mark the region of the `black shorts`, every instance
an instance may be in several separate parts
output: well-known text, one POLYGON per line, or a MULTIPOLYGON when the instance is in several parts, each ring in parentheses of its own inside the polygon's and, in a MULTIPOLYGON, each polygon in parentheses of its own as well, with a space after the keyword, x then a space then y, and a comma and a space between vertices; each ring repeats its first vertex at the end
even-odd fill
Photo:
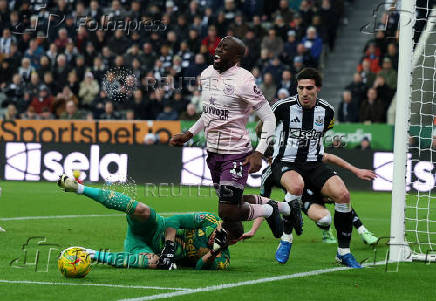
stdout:
POLYGON ((278 187, 282 186, 280 181, 284 173, 293 170, 300 174, 303 178, 305 187, 309 187, 313 189, 313 191, 321 191, 326 181, 337 173, 331 169, 325 164, 321 162, 286 162, 280 161, 278 162, 274 162, 272 166, 272 170, 273 178, 275 183, 278 187))

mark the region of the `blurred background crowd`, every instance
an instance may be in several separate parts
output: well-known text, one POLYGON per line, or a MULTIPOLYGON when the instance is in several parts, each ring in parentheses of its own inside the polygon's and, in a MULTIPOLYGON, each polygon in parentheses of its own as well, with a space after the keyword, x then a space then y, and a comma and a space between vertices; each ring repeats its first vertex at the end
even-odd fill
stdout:
MULTIPOLYGON (((24 0, 12 1, 0 0, 0 79, 2 118, 6 120, 23 119, 87 119, 196 120, 201 114, 200 92, 197 79, 201 72, 213 61, 214 49, 223 37, 229 35, 242 39, 248 47, 240 66, 251 71, 267 100, 282 99, 296 93, 295 75, 305 66, 323 69, 325 57, 335 49, 335 41, 341 27, 348 23, 344 7, 352 5, 352 0, 183 0, 176 1, 86 0, 24 0), (105 72, 111 68, 127 66, 137 78, 136 89, 123 102, 112 102, 103 88, 105 72), (140 22, 143 27, 135 28, 140 22)), ((336 111, 340 122, 386 122, 386 113, 396 89, 398 61, 398 13, 384 14, 379 26, 386 26, 385 30, 378 31, 362 50, 362 59, 356 63, 356 72, 343 92, 343 99, 336 111)))

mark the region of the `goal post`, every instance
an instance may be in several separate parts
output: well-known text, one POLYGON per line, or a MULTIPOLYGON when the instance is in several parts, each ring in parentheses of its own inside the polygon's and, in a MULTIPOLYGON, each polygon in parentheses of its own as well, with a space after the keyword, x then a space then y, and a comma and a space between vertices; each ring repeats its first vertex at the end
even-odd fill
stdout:
POLYGON ((389 261, 393 262, 404 261, 409 258, 410 250, 405 240, 405 215, 406 193, 406 177, 408 146, 408 124, 410 107, 412 76, 413 38, 413 33, 414 19, 414 14, 408 14, 403 12, 415 12, 415 0, 403 0, 401 3, 401 8, 399 26, 400 30, 399 43, 399 58, 398 69, 397 98, 395 120, 394 145, 394 151, 392 191, 391 228, 390 240, 389 261))
POLYGON ((416 7, 416 0, 402 0, 400 10, 399 63, 396 101, 392 190, 391 229, 390 235, 389 262, 412 261, 436 261, 436 213, 435 178, 436 149, 432 147, 434 131, 436 88, 436 34, 434 30, 436 19, 435 7, 416 7), (420 36, 419 41, 415 45, 414 38, 417 32, 420 36), (424 27, 415 26, 418 21, 426 23, 424 27), (417 175, 417 171, 424 171, 421 176, 417 175), (420 10, 422 14, 416 14, 416 9, 420 10))

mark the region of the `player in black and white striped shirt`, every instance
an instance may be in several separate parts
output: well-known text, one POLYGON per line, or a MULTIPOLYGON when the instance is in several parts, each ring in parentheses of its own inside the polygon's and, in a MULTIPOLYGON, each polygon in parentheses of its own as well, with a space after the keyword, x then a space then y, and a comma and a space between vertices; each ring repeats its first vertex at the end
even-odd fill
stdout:
MULTIPOLYGON (((311 68, 305 68, 297 76, 297 95, 277 102, 272 106, 277 122, 272 168, 274 180, 278 186, 284 187, 287 191, 285 200, 291 204, 297 200, 301 202, 303 191, 305 184, 335 202, 335 210, 334 223, 337 230, 338 250, 336 260, 350 267, 357 268, 361 267, 350 252, 350 245, 352 229, 352 219, 350 197, 349 192, 341 178, 322 162, 324 152, 323 139, 324 133, 334 126, 334 109, 324 100, 317 98, 322 85, 322 80, 318 70, 311 68)), ((282 263, 286 262, 289 256, 292 240, 291 232, 295 222, 291 220, 286 221, 285 215, 285 230, 276 253, 276 260, 282 263)))

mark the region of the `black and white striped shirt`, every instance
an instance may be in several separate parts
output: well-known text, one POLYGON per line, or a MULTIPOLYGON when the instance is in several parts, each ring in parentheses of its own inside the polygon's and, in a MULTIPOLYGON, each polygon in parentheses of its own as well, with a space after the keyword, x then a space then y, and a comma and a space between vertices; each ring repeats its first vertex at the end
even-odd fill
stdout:
POLYGON ((318 98, 315 106, 311 109, 303 109, 298 99, 298 95, 281 100, 272 105, 272 110, 276 116, 277 124, 275 133, 276 137, 273 158, 274 162, 278 161, 293 162, 321 162, 324 152, 323 137, 325 132, 334 126, 334 108, 324 100, 318 98))

